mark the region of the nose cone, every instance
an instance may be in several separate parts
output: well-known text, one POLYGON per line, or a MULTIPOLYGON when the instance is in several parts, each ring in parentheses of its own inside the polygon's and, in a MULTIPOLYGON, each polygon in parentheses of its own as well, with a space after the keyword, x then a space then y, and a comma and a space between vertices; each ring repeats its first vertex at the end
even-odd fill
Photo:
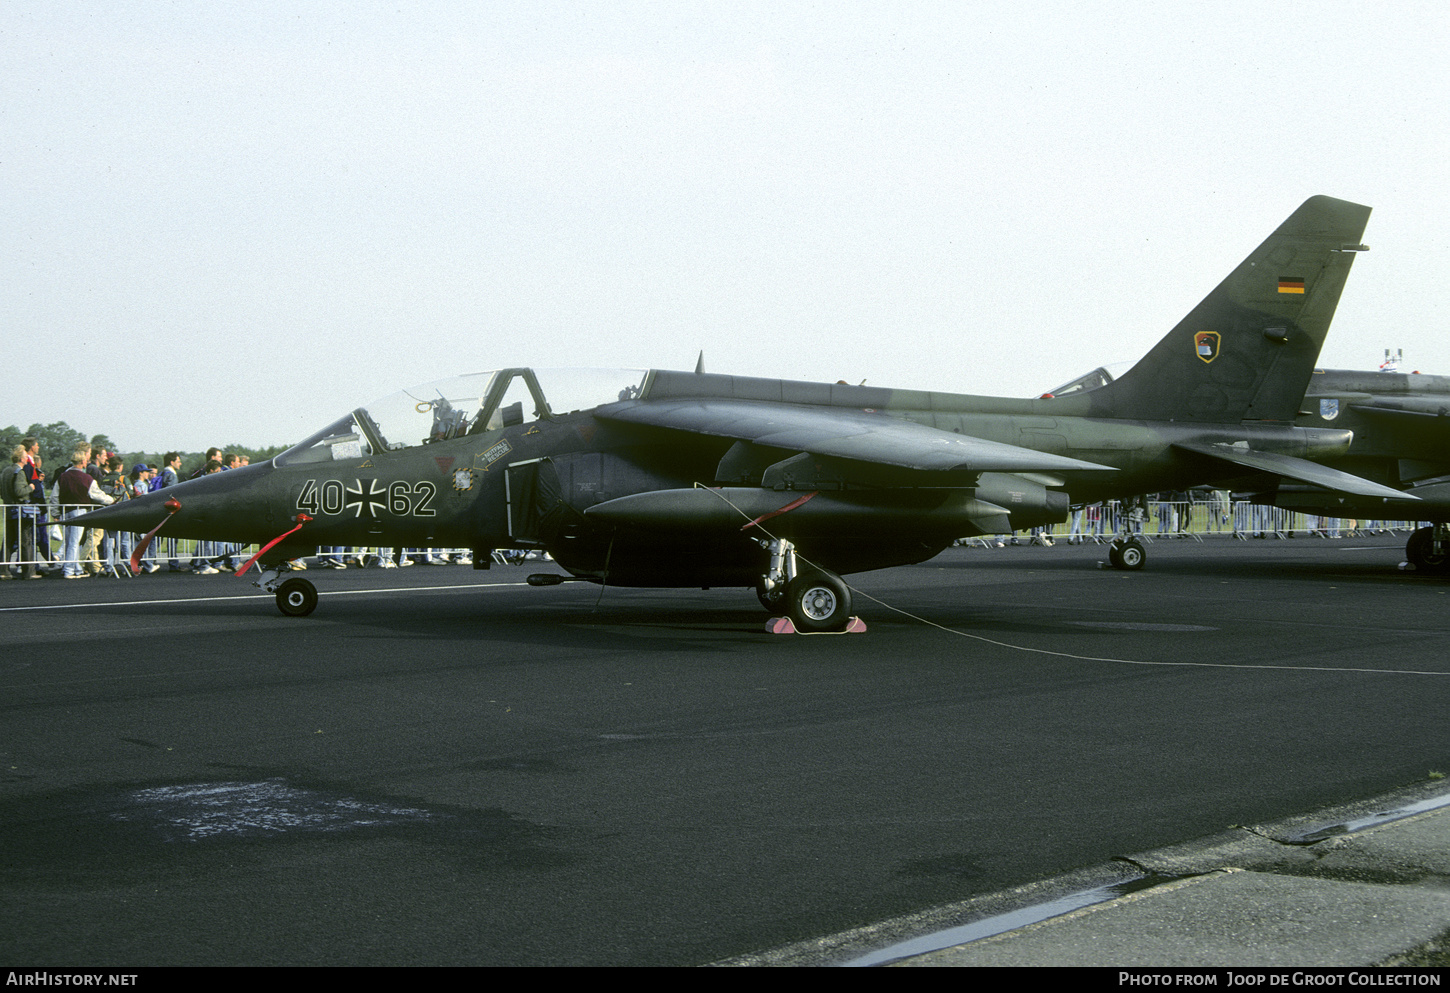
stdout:
POLYGON ((70 522, 75 526, 96 527, 107 530, 143 533, 156 526, 168 513, 164 505, 167 496, 159 491, 143 497, 117 501, 113 504, 88 511, 70 522))
POLYGON ((164 536, 250 542, 268 540, 276 534, 271 525, 274 509, 267 506, 265 479, 275 471, 269 462, 217 473, 182 482, 174 486, 92 510, 73 521, 74 525, 144 533, 165 521, 164 536))

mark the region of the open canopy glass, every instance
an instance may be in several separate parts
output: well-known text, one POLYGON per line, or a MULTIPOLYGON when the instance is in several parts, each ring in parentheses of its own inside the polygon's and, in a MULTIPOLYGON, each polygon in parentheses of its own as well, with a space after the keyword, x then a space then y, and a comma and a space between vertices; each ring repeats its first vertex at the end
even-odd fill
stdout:
POLYGON ((278 466, 358 458, 482 433, 535 420, 550 418, 640 396, 647 370, 543 369, 514 368, 459 376, 404 390, 354 410, 276 457, 278 466))

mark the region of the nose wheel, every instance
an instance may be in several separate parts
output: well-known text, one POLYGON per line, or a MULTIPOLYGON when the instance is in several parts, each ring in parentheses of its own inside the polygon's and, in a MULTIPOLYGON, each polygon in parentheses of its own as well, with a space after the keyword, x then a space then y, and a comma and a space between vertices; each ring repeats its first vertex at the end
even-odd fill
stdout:
POLYGON ((284 615, 298 617, 306 616, 313 612, 317 604, 318 594, 315 587, 310 581, 300 578, 291 578, 282 583, 276 590, 276 601, 278 608, 284 615))

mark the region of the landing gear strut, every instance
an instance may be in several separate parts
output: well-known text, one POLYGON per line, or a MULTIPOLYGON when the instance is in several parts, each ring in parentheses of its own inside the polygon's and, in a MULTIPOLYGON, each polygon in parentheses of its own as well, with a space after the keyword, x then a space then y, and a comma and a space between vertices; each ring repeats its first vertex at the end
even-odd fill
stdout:
POLYGON ((756 587, 756 595, 762 606, 769 612, 778 615, 784 613, 784 602, 785 590, 783 584, 771 591, 766 588, 766 577, 762 577, 756 587))
POLYGON ((850 590, 839 576, 826 570, 817 568, 799 569, 793 543, 783 538, 761 543, 771 551, 770 569, 757 585, 757 596, 764 607, 773 613, 783 609, 799 631, 819 632, 844 630, 850 620, 851 600, 850 590))

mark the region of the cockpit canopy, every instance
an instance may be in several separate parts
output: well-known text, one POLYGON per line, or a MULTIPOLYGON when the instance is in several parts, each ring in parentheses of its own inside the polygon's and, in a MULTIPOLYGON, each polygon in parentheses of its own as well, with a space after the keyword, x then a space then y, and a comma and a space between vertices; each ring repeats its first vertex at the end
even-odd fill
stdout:
POLYGON ((1120 362, 1095 369, 1091 372, 1058 387, 1042 395, 1043 398, 1060 397, 1087 392, 1100 388, 1115 380, 1133 366, 1132 362, 1120 362))
POLYGON ((441 380, 403 391, 357 409, 277 456, 277 466, 358 458, 492 431, 535 420, 550 419, 641 395, 647 370, 543 369, 514 368, 472 374, 441 380))

